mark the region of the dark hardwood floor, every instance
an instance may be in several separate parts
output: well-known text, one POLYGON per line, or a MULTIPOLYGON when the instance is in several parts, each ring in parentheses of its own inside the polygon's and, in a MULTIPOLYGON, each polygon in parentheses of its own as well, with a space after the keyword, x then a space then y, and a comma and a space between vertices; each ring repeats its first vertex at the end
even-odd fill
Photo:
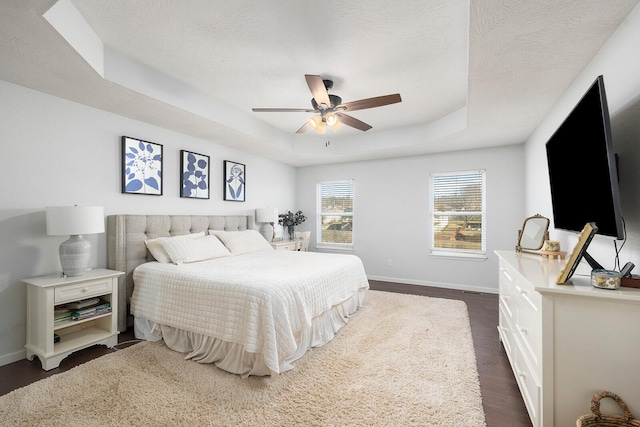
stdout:
MULTIPOLYGON (((530 427, 531 424, 506 355, 498 338, 497 326, 498 322, 498 295, 486 294, 438 288, 377 281, 370 280, 370 289, 421 295, 439 298, 462 300, 467 304, 476 356, 484 408, 488 427, 530 427)), ((72 354, 63 360, 58 368, 48 371, 43 371, 36 357, 31 363, 25 359, 0 367, 0 396, 16 389, 52 375, 63 372, 92 359, 114 351, 103 346, 94 346, 72 354)), ((118 348, 124 348, 134 340, 132 330, 120 334, 118 348)))

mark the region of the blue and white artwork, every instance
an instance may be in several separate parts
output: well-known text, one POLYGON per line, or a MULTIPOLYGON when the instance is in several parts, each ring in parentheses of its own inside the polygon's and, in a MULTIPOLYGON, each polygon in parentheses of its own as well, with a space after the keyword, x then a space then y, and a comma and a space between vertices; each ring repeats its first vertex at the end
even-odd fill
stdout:
POLYGON ((224 200, 229 201, 237 201, 244 202, 245 200, 246 186, 246 170, 245 165, 230 161, 224 160, 224 169, 225 173, 224 178, 224 200))
POLYGON ((185 150, 181 150, 181 192, 180 196, 184 198, 190 198, 209 199, 209 173, 210 161, 209 156, 191 152, 185 150))
POLYGON ((122 192, 127 193, 153 195, 163 195, 162 169, 163 165, 163 145, 124 136, 123 135, 122 140, 123 168, 122 183, 122 192))

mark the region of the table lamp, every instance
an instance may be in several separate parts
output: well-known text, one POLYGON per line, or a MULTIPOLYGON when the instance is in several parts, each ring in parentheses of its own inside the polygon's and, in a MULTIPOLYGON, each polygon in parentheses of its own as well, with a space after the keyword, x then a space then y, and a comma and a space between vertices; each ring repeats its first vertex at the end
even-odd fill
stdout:
POLYGON ((64 275, 70 277, 81 276, 87 271, 91 253, 91 243, 81 237, 85 234, 104 233, 104 216, 103 207, 75 206, 55 206, 46 208, 46 218, 47 234, 55 236, 60 235, 70 235, 69 239, 61 243, 59 249, 60 261, 64 275))
POLYGON ((259 231, 268 242, 272 242, 273 238, 274 230, 273 224, 278 221, 278 208, 260 208, 256 210, 256 223, 263 223, 263 225, 259 227, 259 231))

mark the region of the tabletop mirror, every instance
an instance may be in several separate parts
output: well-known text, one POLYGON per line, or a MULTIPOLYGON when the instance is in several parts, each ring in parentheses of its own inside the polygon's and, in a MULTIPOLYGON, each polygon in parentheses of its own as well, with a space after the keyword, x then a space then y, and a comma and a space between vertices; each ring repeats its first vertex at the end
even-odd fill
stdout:
POLYGON ((532 250, 535 251, 540 250, 543 246, 544 242, 549 239, 548 233, 549 219, 538 214, 525 219, 521 230, 518 231, 518 239, 516 247, 516 252, 520 252, 532 250))

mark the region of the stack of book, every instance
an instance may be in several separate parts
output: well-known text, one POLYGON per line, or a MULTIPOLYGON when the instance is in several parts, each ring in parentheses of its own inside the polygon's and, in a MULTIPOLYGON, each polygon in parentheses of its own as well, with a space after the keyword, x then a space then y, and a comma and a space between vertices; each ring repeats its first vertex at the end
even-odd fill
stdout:
POLYGON ((109 313, 111 312, 110 302, 97 297, 78 301, 59 306, 56 306, 54 314, 55 317, 54 322, 58 322, 66 320, 81 320, 109 313))
POLYGON ((72 310, 68 308, 65 306, 56 306, 54 310, 54 323, 57 323, 69 320, 71 320, 72 316, 72 310))
POLYGON ((100 301, 96 304, 85 308, 79 309, 75 309, 72 313, 72 320, 80 320, 88 318, 105 314, 111 312, 111 307, 109 301, 100 301))

